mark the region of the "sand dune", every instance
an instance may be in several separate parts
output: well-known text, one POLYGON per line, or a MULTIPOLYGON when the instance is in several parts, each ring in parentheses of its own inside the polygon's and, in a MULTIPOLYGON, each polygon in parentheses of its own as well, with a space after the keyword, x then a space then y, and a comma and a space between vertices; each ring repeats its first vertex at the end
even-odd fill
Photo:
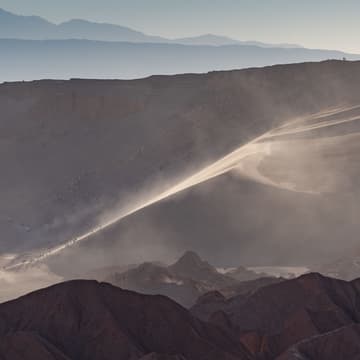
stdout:
MULTIPOLYGON (((296 142, 300 142, 302 148, 309 150, 309 143, 315 143, 319 147, 334 147, 342 145, 343 137, 354 136, 356 134, 334 137, 321 137, 309 140, 298 140, 286 141, 286 136, 298 134, 302 134, 343 124, 360 121, 360 106, 329 110, 300 119, 290 121, 281 126, 262 135, 215 162, 156 195, 139 203, 139 200, 135 201, 133 206, 118 213, 114 217, 85 233, 50 249, 45 250, 41 253, 19 262, 15 261, 4 269, 11 270, 21 267, 36 264, 80 242, 84 241, 125 218, 143 209, 185 190, 207 181, 213 178, 235 170, 238 173, 253 180, 270 186, 274 186, 292 191, 307 192, 314 195, 322 191, 315 185, 313 190, 311 183, 313 175, 308 176, 308 189, 298 189, 296 184, 272 180, 271 174, 266 175, 259 171, 259 164, 263 162, 266 157, 271 157, 274 150, 279 152, 279 145, 283 146, 281 152, 291 153, 293 145, 299 146, 296 142), (359 116, 346 117, 347 112, 354 109, 359 111, 359 116), (333 119, 327 118, 338 114, 339 118, 333 119)), ((320 160, 318 165, 324 168, 320 160)))
POLYGON ((0 145, 0 162, 5 170, 0 178, 1 199, 0 208, 1 252, 18 255, 8 266, 35 258, 50 264, 62 260, 60 272, 82 264, 104 266, 174 258, 187 249, 199 250, 217 266, 237 266, 245 261, 249 265, 301 265, 337 254, 346 246, 348 251, 357 240, 358 224, 351 216, 357 210, 356 192, 346 195, 351 187, 356 187, 360 172, 357 163, 358 145, 357 141, 360 67, 358 62, 329 61, 322 63, 300 64, 197 75, 160 76, 135 81, 75 80, 4 84, 0 86, 0 106, 2 110, 0 145), (346 244, 338 241, 339 236, 347 239, 346 244), (49 252, 60 256, 46 256, 49 252), (311 255, 306 249, 311 245, 311 255))

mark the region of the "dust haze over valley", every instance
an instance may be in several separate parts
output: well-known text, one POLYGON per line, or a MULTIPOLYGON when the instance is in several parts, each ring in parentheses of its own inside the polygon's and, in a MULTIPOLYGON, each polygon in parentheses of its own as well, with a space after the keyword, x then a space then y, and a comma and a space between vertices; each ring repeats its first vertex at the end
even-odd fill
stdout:
MULTIPOLYGON (((158 76, 132 81, 78 80, 66 81, 41 81, 0 85, 0 105, 2 110, 1 161, 6 171, 0 180, 2 201, 0 207, 2 263, 1 282, 12 287, 14 295, 28 291, 17 280, 26 271, 28 284, 33 280, 34 288, 66 278, 82 276, 95 268, 125 265, 149 261, 173 262, 187 249, 198 251, 217 267, 256 266, 295 266, 312 268, 355 253, 358 241, 358 136, 360 112, 359 80, 360 66, 358 62, 329 61, 321 63, 310 63, 195 75, 158 76)), ((5 293, 2 298, 12 297, 5 293)))

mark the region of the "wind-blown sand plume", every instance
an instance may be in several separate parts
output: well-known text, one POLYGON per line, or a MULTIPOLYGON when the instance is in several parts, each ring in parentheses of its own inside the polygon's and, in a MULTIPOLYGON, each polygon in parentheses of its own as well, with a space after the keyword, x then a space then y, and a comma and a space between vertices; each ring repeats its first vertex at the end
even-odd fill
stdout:
MULTIPOLYGON (((130 208, 124 209, 106 221, 82 235, 74 238, 60 245, 44 251, 40 254, 31 256, 27 259, 20 261, 16 260, 7 266, 4 270, 12 270, 24 266, 35 264, 57 254, 65 249, 89 238, 99 232, 117 223, 121 220, 143 209, 192 187, 229 172, 233 171, 258 182, 292 191, 297 191, 315 194, 329 189, 324 188, 312 190, 311 184, 302 189, 290 182, 276 181, 268 173, 259 171, 260 163, 262 167, 265 158, 275 152, 290 152, 293 145, 307 148, 311 140, 303 140, 302 144, 294 140, 287 140, 287 136, 310 133, 315 130, 324 129, 360 120, 360 115, 347 116, 347 112, 360 109, 360 105, 329 110, 300 119, 289 122, 260 136, 239 148, 210 165, 164 190, 144 201, 138 202, 130 208), (329 119, 329 117, 336 115, 335 119, 329 119)), ((318 139, 322 144, 339 144, 340 135, 337 139, 322 137, 318 139)), ((312 139, 311 144, 316 140, 312 139)))

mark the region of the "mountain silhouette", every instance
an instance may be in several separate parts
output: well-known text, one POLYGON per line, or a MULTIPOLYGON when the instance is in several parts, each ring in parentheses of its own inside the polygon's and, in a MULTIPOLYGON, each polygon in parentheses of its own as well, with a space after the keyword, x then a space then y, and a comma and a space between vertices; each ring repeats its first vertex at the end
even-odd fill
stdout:
POLYGON ((285 44, 269 44, 253 41, 241 41, 232 39, 228 37, 209 34, 187 38, 169 39, 164 37, 148 35, 142 32, 134 30, 128 27, 113 24, 93 22, 81 19, 74 19, 58 24, 52 23, 38 16, 23 16, 17 15, 0 8, 0 21, 1 25, 0 32, 0 38, 9 38, 38 40, 61 39, 83 39, 103 41, 131 42, 144 43, 174 43, 188 45, 212 45, 216 46, 223 45, 254 45, 264 47, 298 47, 297 45, 285 44))
POLYGON ((247 45, 199 46, 162 43, 110 42, 77 39, 69 40, 34 40, 0 39, 0 82, 42 79, 98 78, 109 79, 130 79, 147 77, 153 75, 167 75, 187 73, 204 73, 219 70, 229 70, 280 64, 319 61, 331 59, 341 59, 345 57, 351 60, 360 59, 359 55, 346 54, 338 51, 312 50, 300 48, 289 49, 281 48, 268 48, 247 45))
POLYGON ((201 73, 218 70, 229 70, 278 64, 336 59, 359 60, 360 55, 344 53, 340 51, 308 49, 289 44, 267 44, 255 41, 241 41, 222 36, 209 34, 187 38, 171 39, 150 35, 122 26, 104 23, 96 23, 80 19, 75 19, 58 24, 54 24, 40 17, 34 16, 19 16, 0 9, 0 51, 2 55, 0 59, 0 82, 45 79, 96 78, 115 78, 130 79, 146 77, 151 75, 189 73, 201 73))

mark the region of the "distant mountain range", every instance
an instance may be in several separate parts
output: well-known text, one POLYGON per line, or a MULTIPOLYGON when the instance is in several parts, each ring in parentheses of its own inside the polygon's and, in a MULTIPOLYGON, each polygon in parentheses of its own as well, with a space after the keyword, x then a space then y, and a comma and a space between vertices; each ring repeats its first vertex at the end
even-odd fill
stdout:
POLYGON ((273 283, 282 281, 282 279, 267 277, 265 273, 259 275, 242 267, 238 268, 234 276, 219 273, 216 268, 207 262, 201 259, 199 255, 191 251, 187 251, 173 264, 169 266, 163 265, 159 263, 144 263, 134 267, 130 267, 127 271, 126 267, 117 267, 108 268, 107 271, 99 270, 99 272, 92 271, 91 275, 101 281, 105 281, 125 289, 136 291, 147 294, 161 294, 169 297, 184 306, 188 307, 194 305, 195 301, 202 295, 208 292, 217 290, 226 295, 232 295, 244 292, 250 292, 263 284, 273 283), (260 281, 250 281, 255 279, 260 281), (241 281, 237 280, 241 277, 241 281))
POLYGON ((347 54, 339 51, 308 49, 289 44, 266 44, 254 41, 239 41, 226 37, 209 34, 196 37, 177 39, 168 39, 156 36, 152 36, 121 26, 103 23, 95 23, 83 20, 71 20, 57 25, 37 16, 19 16, 0 9, 0 82, 10 81, 34 80, 47 78, 58 79, 81 78, 113 78, 131 79, 157 75, 166 75, 184 73, 203 73, 219 70, 228 70, 288 63, 293 63, 339 59, 360 60, 360 55, 347 54))
POLYGON ((110 79, 127 79, 142 78, 154 75, 169 75, 187 73, 204 73, 212 71, 229 70, 278 64, 318 61, 329 59, 341 59, 345 57, 350 60, 360 59, 360 55, 351 55, 336 51, 314 50, 299 48, 292 49, 276 48, 265 48, 257 46, 242 45, 208 46, 194 46, 174 44, 153 43, 108 42, 88 40, 15 40, 0 39, 0 82, 45 79, 95 78, 110 79))
POLYGON ((230 38, 225 36, 221 36, 210 34, 207 34, 194 37, 180 38, 172 40, 172 42, 185 45, 204 45, 213 46, 236 45, 242 45, 255 46, 267 48, 301 48, 303 47, 295 44, 275 44, 265 43, 257 41, 241 41, 230 38))
POLYGON ((235 45, 251 45, 263 47, 274 47, 295 48, 300 46, 292 44, 270 44, 254 41, 240 41, 228 37, 209 34, 193 37, 174 39, 170 39, 158 36, 152 36, 132 29, 127 27, 105 23, 97 23, 79 19, 75 19, 59 24, 52 23, 43 18, 36 16, 22 16, 0 9, 0 21, 1 25, 0 32, 0 38, 7 39, 45 40, 54 39, 82 39, 102 41, 132 42, 141 43, 172 43, 188 45, 208 45, 212 46, 235 45))

